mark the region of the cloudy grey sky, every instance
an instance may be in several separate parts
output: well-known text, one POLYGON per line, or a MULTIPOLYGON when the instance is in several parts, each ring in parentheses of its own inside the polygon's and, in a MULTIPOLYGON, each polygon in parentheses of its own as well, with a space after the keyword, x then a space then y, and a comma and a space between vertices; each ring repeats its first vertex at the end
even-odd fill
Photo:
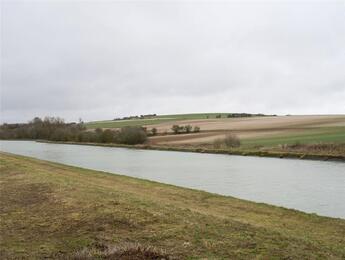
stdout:
POLYGON ((68 1, 27 1, 23 2, 1 1, 1 122, 22 122, 37 116, 59 116, 69 120, 76 120, 80 117, 87 121, 92 120, 111 119, 118 116, 152 113, 159 114, 201 112, 255 112, 285 114, 312 114, 345 113, 345 1, 317 2, 309 1, 302 4, 296 1, 282 3, 266 2, 170 2, 68 1))

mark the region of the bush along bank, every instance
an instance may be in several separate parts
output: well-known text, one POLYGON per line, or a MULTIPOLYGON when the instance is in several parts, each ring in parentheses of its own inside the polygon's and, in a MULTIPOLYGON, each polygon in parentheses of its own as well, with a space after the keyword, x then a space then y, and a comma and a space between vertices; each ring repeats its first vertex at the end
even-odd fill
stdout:
POLYGON ((98 127, 95 131, 88 131, 81 120, 79 123, 65 123, 63 119, 56 117, 45 117, 43 120, 37 117, 25 124, 4 124, 0 126, 0 139, 7 140, 46 140, 51 141, 74 142, 103 143, 112 143, 133 145, 146 143, 147 135, 143 128, 130 126, 122 128, 119 130, 114 130, 108 129, 104 130, 98 127))

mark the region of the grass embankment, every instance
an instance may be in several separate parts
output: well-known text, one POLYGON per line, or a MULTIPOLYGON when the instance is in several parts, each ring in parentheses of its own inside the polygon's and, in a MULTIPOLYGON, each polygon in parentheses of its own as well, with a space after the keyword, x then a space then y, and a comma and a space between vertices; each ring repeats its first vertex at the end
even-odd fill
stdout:
POLYGON ((345 220, 328 218, 267 205, 212 194, 123 176, 104 173, 18 156, 0 153, 1 179, 0 210, 1 258, 35 258, 72 257, 86 253, 75 253, 85 248, 91 249, 91 254, 115 255, 123 259, 131 253, 141 259, 145 256, 168 256, 179 259, 191 257, 197 258, 254 259, 345 259, 345 220), (107 245, 114 245, 113 251, 108 249, 107 245))

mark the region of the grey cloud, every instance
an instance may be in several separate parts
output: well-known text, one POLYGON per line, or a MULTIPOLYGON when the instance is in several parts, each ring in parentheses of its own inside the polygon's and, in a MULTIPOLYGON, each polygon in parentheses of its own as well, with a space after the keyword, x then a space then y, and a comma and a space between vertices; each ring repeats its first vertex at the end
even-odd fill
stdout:
POLYGON ((227 112, 235 111, 273 113, 318 113, 345 113, 345 15, 345 6, 342 2, 322 3, 238 3, 203 3, 199 2, 185 3, 181 2, 171 3, 77 2, 2 2, 1 53, 1 120, 11 122, 28 120, 35 116, 58 115, 70 120, 77 120, 80 116, 85 120, 105 119, 124 115, 150 113, 227 112))

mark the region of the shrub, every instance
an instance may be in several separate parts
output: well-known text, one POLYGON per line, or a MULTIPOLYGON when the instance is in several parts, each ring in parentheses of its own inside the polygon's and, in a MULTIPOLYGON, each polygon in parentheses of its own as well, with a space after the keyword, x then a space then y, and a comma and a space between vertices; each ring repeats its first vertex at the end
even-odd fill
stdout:
POLYGON ((95 130, 95 142, 102 142, 102 138, 103 130, 104 129, 98 128, 96 129, 95 130))
POLYGON ((187 125, 183 127, 183 128, 186 133, 190 133, 192 130, 192 126, 191 125, 187 125))
POLYGON ((61 128, 57 128, 59 129, 55 129, 55 130, 52 134, 49 139, 53 141, 67 141, 68 139, 67 140, 68 133, 66 133, 66 130, 61 128))
POLYGON ((171 129, 175 134, 179 134, 182 129, 182 127, 178 125, 173 125, 171 129))
POLYGON ((95 132, 87 131, 83 131, 78 134, 78 139, 76 139, 80 142, 96 142, 97 140, 95 132))
POLYGON ((200 132, 200 127, 199 126, 195 126, 193 132, 198 133, 196 132, 200 132))
POLYGON ((103 131, 100 137, 101 142, 104 143, 111 143, 115 141, 115 135, 116 135, 115 131, 109 130, 111 129, 107 129, 103 131))
POLYGON ((231 148, 235 147, 239 147, 241 143, 240 142, 239 138, 234 134, 229 133, 229 135, 228 133, 224 139, 224 143, 226 147, 231 147, 231 148))
POLYGON ((223 143, 223 139, 219 138, 217 139, 215 139, 213 143, 213 147, 216 149, 220 149, 221 148, 223 143))
POLYGON ((232 148, 239 147, 240 145, 240 139, 234 134, 230 133, 226 135, 225 138, 219 138, 215 140, 214 139, 213 145, 215 149, 219 149, 223 147, 223 146, 228 148, 232 148))
POLYGON ((127 126, 129 127, 123 127, 119 133, 118 136, 118 142, 122 143, 123 144, 133 145, 136 144, 141 144, 147 141, 147 136, 145 132, 142 128, 138 127, 133 127, 127 126))
POLYGON ((151 131, 151 132, 154 137, 157 133, 157 129, 156 128, 152 128, 151 131))

